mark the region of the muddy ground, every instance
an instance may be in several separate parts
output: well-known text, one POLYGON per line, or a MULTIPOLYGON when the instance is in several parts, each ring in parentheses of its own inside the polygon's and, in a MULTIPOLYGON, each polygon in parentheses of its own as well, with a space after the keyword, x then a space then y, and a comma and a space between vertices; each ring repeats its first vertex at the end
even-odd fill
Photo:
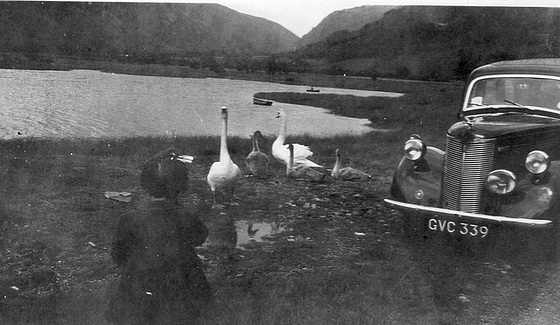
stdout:
MULTIPOLYGON (((191 188, 180 202, 200 212, 201 220, 211 229, 208 241, 197 250, 206 267, 206 272, 215 292, 216 309, 205 317, 204 324, 230 324, 311 323, 340 324, 349 319, 361 324, 551 324, 558 319, 558 310, 549 302, 558 300, 558 266, 536 249, 504 243, 497 237, 484 243, 467 243, 445 237, 430 236, 411 239, 403 231, 403 215, 383 204, 391 182, 392 166, 387 166, 381 161, 373 161, 368 171, 372 173, 372 180, 361 183, 338 181, 328 178, 323 184, 287 179, 278 165, 267 180, 245 177, 236 192, 237 205, 215 210, 210 208, 211 195, 205 181, 206 161, 191 167, 191 188), (333 314, 298 322, 288 315, 270 315, 273 304, 286 301, 285 297, 274 299, 273 295, 288 284, 297 286, 298 301, 282 309, 318 314, 333 305, 333 314), (352 303, 370 298, 376 312, 360 314, 345 302, 336 301, 340 296, 352 303), (366 291, 362 283, 352 278, 357 275, 368 279, 366 291), (230 312, 237 305, 246 311, 230 312), (240 238, 250 239, 240 245, 240 238), (348 316, 349 310, 359 315, 348 316)), ((107 294, 118 280, 118 270, 109 258, 112 232, 120 214, 147 197, 137 183, 140 161, 118 158, 96 158, 73 155, 38 159, 12 160, 4 164, 3 175, 13 186, 3 186, 2 239, 0 294, 0 318, 3 324, 105 324, 103 314, 107 306, 107 294), (131 204, 105 198, 104 191, 128 191, 134 196, 131 204), (45 172, 56 176, 45 178, 45 172)))

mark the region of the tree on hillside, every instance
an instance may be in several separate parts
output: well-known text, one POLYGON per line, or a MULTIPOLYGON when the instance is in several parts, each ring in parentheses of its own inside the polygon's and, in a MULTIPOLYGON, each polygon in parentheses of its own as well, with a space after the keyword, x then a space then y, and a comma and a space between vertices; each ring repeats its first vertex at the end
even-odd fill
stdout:
MULTIPOLYGON (((377 75, 402 75, 402 71, 408 71, 411 78, 428 79, 461 79, 476 67, 493 61, 527 58, 560 56, 560 8, 465 7, 423 6, 405 6, 386 13, 383 18, 353 32, 344 31, 334 34, 323 42, 314 44, 298 51, 302 58, 327 58, 330 66, 344 66, 344 61, 368 58, 374 59, 378 68, 377 75)), ((368 66, 362 71, 354 71, 354 73, 371 72, 372 67, 368 66)))

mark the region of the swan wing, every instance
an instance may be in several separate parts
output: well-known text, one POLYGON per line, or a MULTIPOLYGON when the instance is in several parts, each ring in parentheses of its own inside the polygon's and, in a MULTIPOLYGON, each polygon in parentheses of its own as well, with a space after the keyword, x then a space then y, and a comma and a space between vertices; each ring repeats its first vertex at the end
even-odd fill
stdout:
POLYGON ((242 178, 242 174, 240 169, 236 164, 231 161, 230 161, 225 169, 225 171, 223 175, 222 176, 223 187, 229 187, 234 185, 242 178))
POLYGON ((247 163, 254 162, 264 162, 264 161, 268 162, 268 157, 265 153, 256 151, 255 152, 251 152, 247 157, 246 159, 247 163))
POLYGON ((267 155, 262 152, 251 152, 246 159, 247 166, 253 175, 258 177, 262 177, 266 176, 268 168, 269 160, 267 155))
POLYGON ((220 172, 221 168, 220 164, 219 160, 218 162, 214 162, 211 166, 211 167, 207 176, 207 181, 210 187, 213 191, 219 186, 216 185, 220 182, 221 178, 220 172))
MULTIPOLYGON (((293 144, 294 148, 294 160, 296 161, 305 159, 313 155, 313 153, 309 148, 308 146, 295 143, 293 144)), ((286 144, 285 146, 286 150, 288 150, 288 146, 286 144)))
POLYGON ((308 157, 312 157, 313 153, 309 148, 309 147, 304 145, 298 144, 293 144, 294 146, 294 166, 317 167, 322 167, 322 166, 308 159, 308 157))
POLYGON ((232 173, 230 179, 231 179, 231 183, 237 183, 238 181, 242 179, 242 173, 240 169, 236 164, 232 163, 231 169, 232 167, 232 173))
POLYGON ((218 162, 213 163, 208 174, 207 179, 208 183, 213 190, 227 188, 235 185, 242 177, 241 171, 237 165, 232 162, 222 162, 218 161, 218 162))
MULTIPOLYGON (((294 148, 294 167, 304 166, 309 167, 322 167, 322 166, 308 159, 306 159, 314 154, 307 146, 299 144, 293 144, 294 148)), ((275 158, 283 164, 288 165, 290 156, 288 145, 273 145, 272 152, 274 158, 275 158)))
POLYGON ((324 167, 308 159, 301 159, 299 160, 294 160, 294 166, 297 167, 316 167, 320 168, 324 167))
POLYGON ((366 180, 371 178, 371 175, 368 174, 360 170, 349 167, 345 167, 347 168, 342 168, 339 173, 338 176, 339 179, 348 180, 366 180))
POLYGON ((272 146, 272 156, 280 162, 286 165, 288 165, 289 159, 289 153, 288 146, 283 144, 283 141, 279 138, 277 138, 274 142, 272 146))
POLYGON ((301 166, 299 167, 293 168, 293 170, 288 173, 288 176, 293 178, 306 180, 314 182, 323 182, 326 176, 326 174, 324 173, 309 167, 305 166, 301 166))

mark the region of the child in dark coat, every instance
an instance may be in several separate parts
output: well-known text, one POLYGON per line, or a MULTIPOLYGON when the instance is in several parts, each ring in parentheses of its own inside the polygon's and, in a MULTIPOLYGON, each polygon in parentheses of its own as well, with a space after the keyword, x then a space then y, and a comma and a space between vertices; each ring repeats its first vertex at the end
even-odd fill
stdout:
POLYGON ((187 189, 188 175, 187 168, 173 149, 169 149, 148 160, 142 171, 141 185, 154 199, 141 209, 127 213, 122 216, 118 224, 112 250, 112 258, 121 271, 121 278, 117 289, 112 295, 107 316, 110 321, 117 324, 196 324, 202 310, 211 300, 211 290, 203 269, 202 263, 195 251, 194 247, 204 244, 208 234, 208 229, 195 215, 178 204, 177 199, 179 194, 187 189))

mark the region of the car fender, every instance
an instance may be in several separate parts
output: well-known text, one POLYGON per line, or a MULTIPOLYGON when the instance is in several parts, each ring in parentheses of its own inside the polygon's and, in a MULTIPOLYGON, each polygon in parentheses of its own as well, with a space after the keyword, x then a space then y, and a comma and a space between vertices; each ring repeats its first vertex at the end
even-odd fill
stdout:
POLYGON ((521 218, 527 218, 531 219, 535 218, 553 220, 557 219, 558 209, 560 206, 560 162, 553 161, 546 175, 539 178, 529 173, 522 178, 518 180, 517 191, 521 199, 501 205, 501 213, 507 216, 521 218))
POLYGON ((440 206, 443 171, 445 152, 437 148, 428 146, 424 157, 415 162, 403 157, 398 166, 394 176, 392 194, 394 198, 405 202, 429 206, 440 206))

